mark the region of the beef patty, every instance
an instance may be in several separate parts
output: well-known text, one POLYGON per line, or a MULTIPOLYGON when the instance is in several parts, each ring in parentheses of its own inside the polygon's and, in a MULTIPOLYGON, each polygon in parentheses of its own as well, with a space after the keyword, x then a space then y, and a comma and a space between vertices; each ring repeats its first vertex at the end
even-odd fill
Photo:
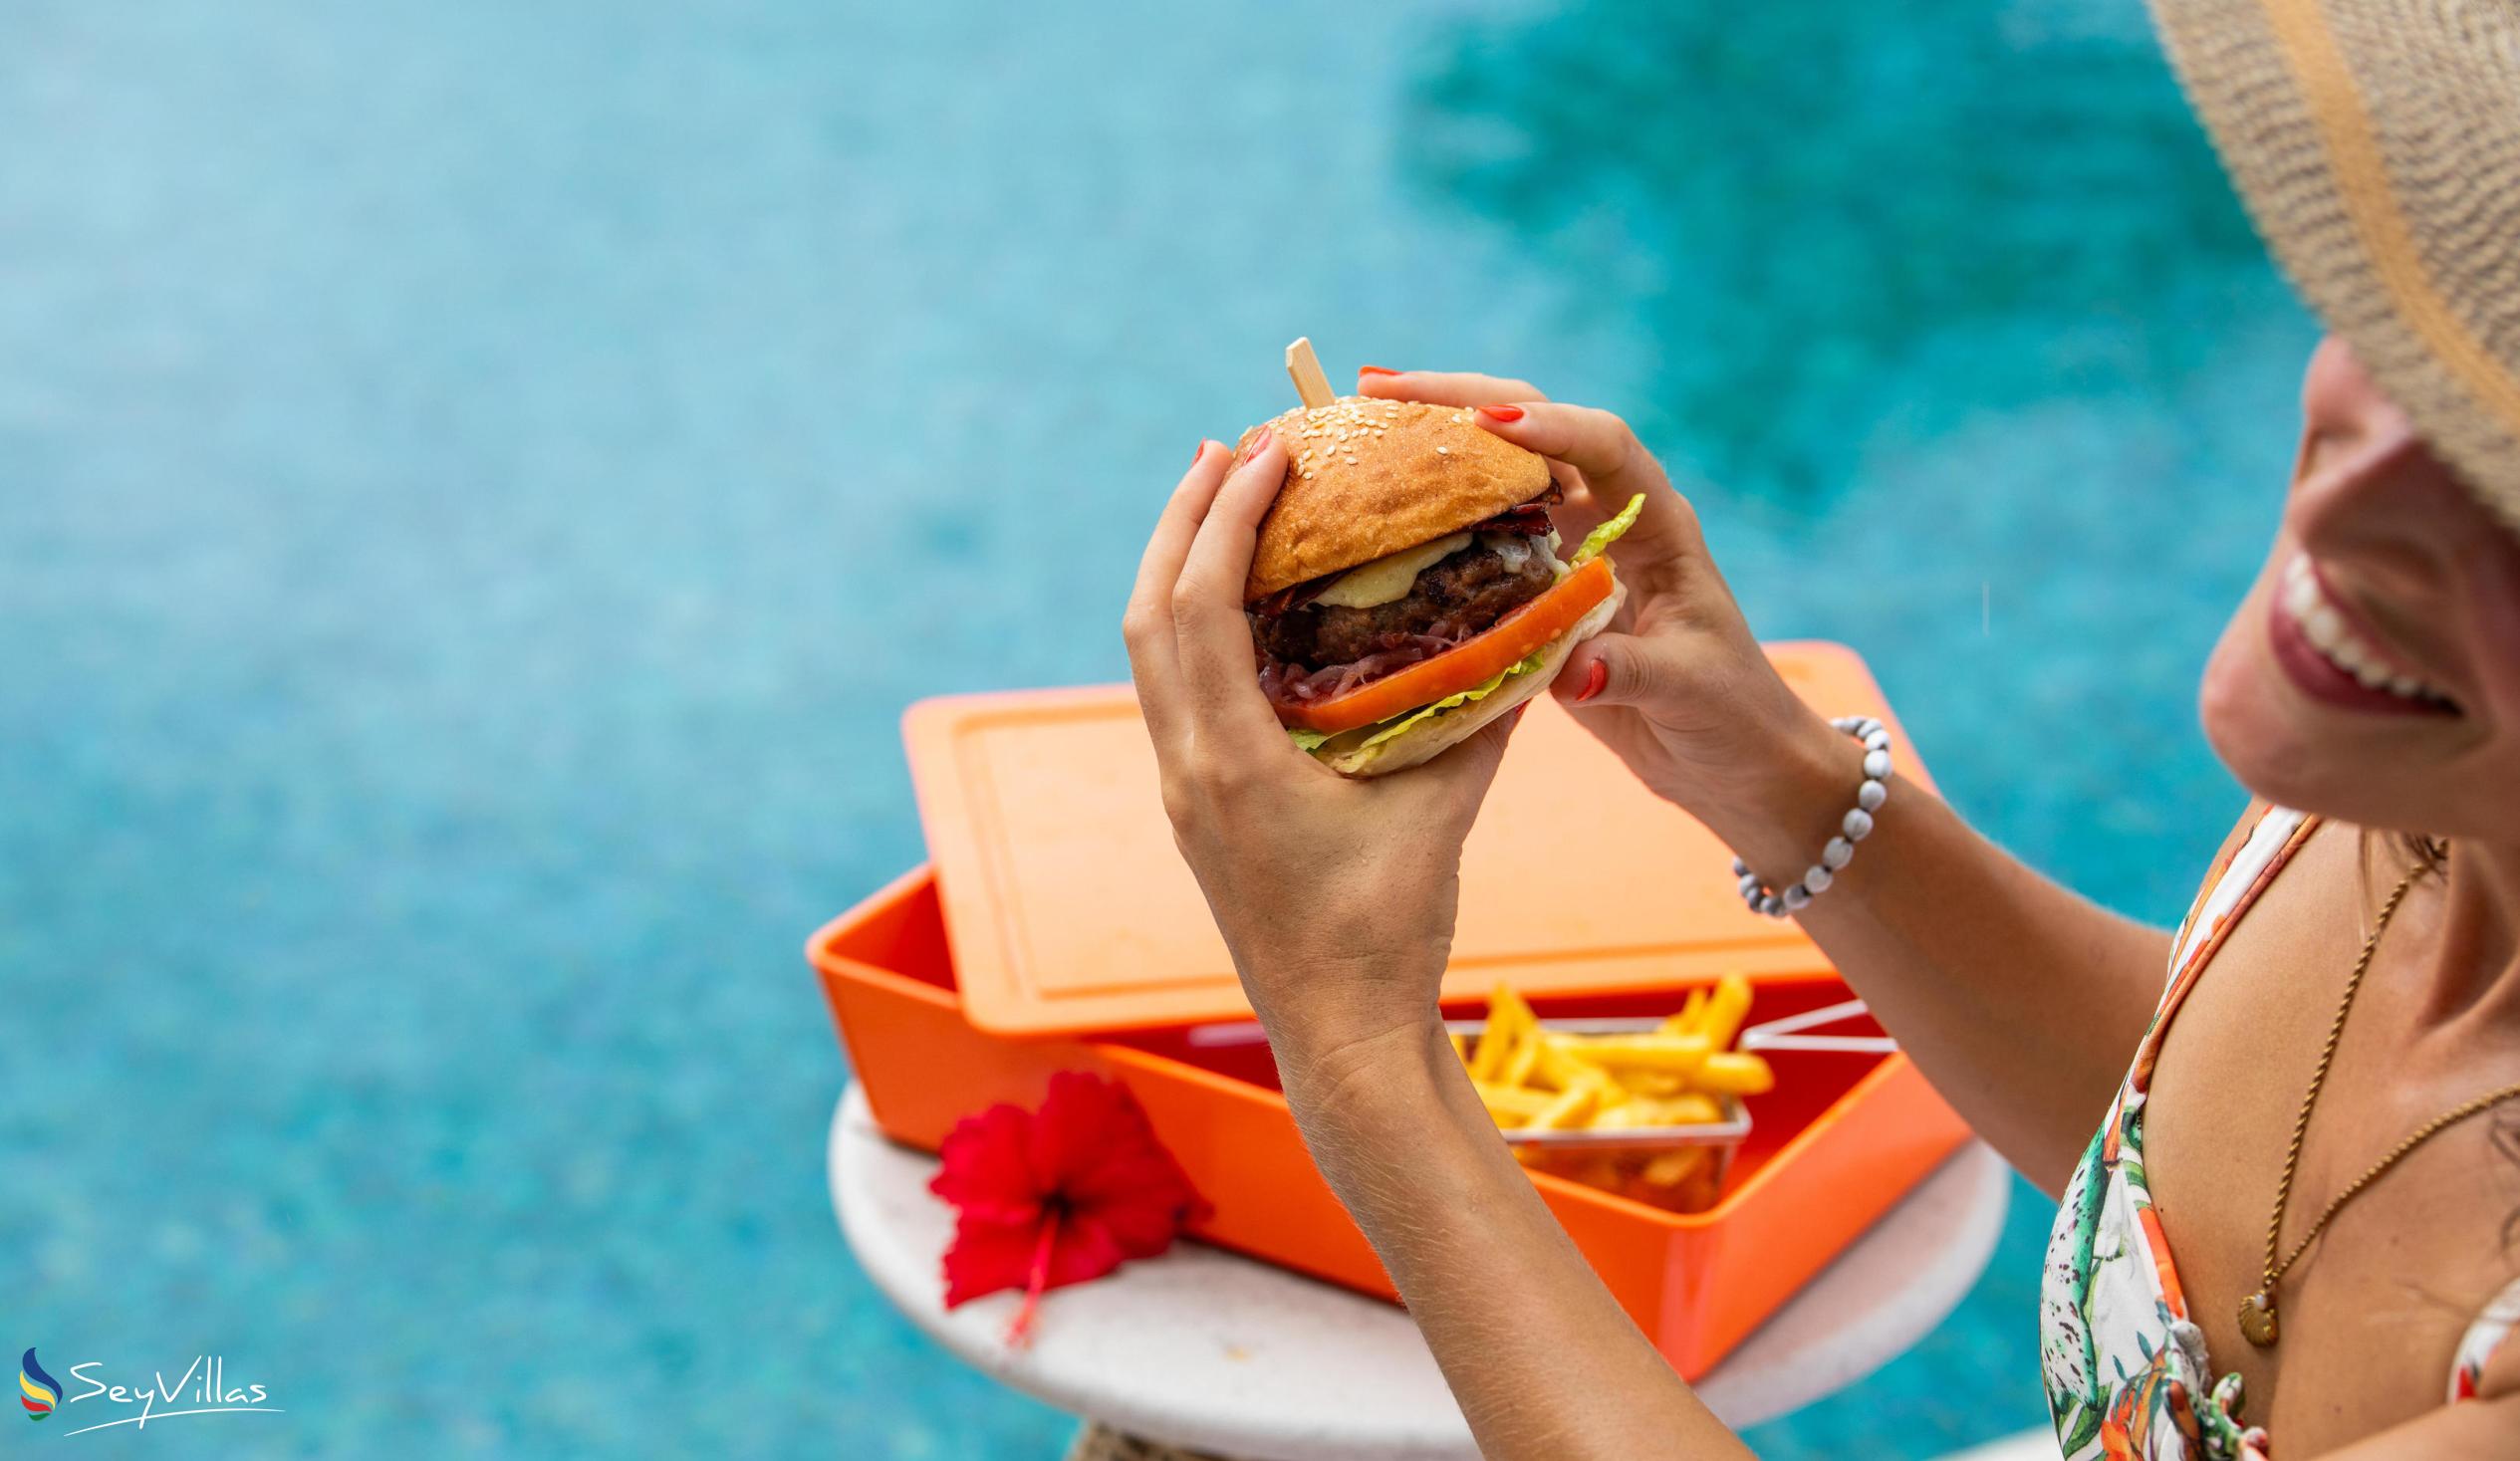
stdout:
POLYGON ((1538 596, 1556 581, 1549 561, 1543 553, 1502 551, 1483 538, 1420 572, 1407 596, 1367 609, 1306 604, 1277 615, 1252 614, 1254 641, 1263 652, 1279 660, 1316 669, 1351 662, 1380 651, 1409 645, 1425 634, 1456 641, 1486 629, 1513 609, 1538 596))

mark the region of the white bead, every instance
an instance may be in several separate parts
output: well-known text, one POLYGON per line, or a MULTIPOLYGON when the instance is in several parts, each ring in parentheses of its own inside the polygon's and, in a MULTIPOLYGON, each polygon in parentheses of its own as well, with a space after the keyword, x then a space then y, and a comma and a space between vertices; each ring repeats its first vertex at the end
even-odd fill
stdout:
POLYGON ((1780 891, 1769 891, 1741 857, 1733 857, 1732 864, 1744 901, 1752 910, 1775 918, 1802 908, 1832 885, 1835 873, 1852 859, 1855 844, 1869 836, 1875 825, 1873 814, 1887 803, 1887 779, 1892 770, 1890 733, 1879 718, 1861 715, 1833 717, 1832 728, 1859 740, 1864 745, 1864 779, 1857 788, 1856 805, 1843 816, 1840 835, 1830 838, 1819 858, 1799 880, 1780 891))

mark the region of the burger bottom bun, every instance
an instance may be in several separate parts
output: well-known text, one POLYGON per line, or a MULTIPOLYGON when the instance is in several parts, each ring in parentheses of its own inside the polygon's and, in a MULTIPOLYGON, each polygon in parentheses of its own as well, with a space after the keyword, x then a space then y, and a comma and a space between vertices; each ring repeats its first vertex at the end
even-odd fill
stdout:
POLYGON ((1311 753, 1334 771, 1355 778, 1378 776, 1419 765, 1466 739, 1533 697, 1553 681, 1575 646, 1604 629, 1625 600, 1626 591, 1623 583, 1565 633, 1545 646, 1542 665, 1535 671, 1515 676, 1483 700, 1437 715, 1388 740, 1364 749, 1340 750, 1335 739, 1311 753))

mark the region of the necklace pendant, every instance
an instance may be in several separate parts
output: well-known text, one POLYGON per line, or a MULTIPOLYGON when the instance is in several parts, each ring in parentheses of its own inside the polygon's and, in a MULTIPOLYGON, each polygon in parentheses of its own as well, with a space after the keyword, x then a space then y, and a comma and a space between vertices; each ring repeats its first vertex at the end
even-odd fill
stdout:
POLYGON ((2264 1289, 2252 1294, 2239 1305, 2237 1319, 2242 1336, 2256 1348, 2270 1348, 2277 1342, 2278 1335, 2275 1299, 2271 1290, 2264 1289))

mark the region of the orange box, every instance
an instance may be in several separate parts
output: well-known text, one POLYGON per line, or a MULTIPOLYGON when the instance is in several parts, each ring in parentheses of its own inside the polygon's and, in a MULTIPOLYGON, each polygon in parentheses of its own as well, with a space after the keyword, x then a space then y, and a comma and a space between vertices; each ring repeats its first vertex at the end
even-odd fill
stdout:
MULTIPOLYGON (((1000 1100, 1037 1105, 1053 1072, 1085 1069, 1123 1081, 1214 1212, 1194 1230, 1201 1239, 1373 1295, 1394 1297, 1379 1262, 1308 1158, 1263 1045, 1198 1045, 1187 1030, 1023 1040, 982 1032, 965 1019, 932 872, 921 866, 817 932, 807 947, 878 1124, 897 1140, 933 1151, 956 1120, 1000 1100)), ((1538 1172, 1530 1178, 1622 1305, 1685 1377, 1701 1376, 1965 1139, 1965 1128, 1902 1055, 1776 1052, 1776 1090, 1748 1100, 1754 1125, 1715 1208, 1680 1216, 1538 1172)), ((1827 970, 1753 972, 1755 1023, 1847 999, 1846 986, 1827 970)), ((1678 1007, 1688 983, 1664 989, 1532 999, 1543 1016, 1665 1014, 1678 1007)))
MULTIPOLYGON (((1090 1036, 1248 1018, 1251 1012, 1207 903, 1178 852, 1160 799, 1152 745, 1127 685, 944 695, 908 707, 902 733, 967 1021, 1009 1037, 1090 1036)), ((1547 695, 1534 699, 1461 852, 1459 901, 1442 993, 1447 1001, 1478 1001, 1501 980, 1531 999, 1668 990, 1732 971, 1773 977, 1830 967, 1798 924, 1753 913, 1736 894, 1730 850, 1695 818, 1646 789, 1619 758, 1547 695)), ((1928 792, 1932 782, 1861 658, 1842 645, 1804 641, 1767 646, 1780 678, 1822 715, 1875 714, 1891 727, 1901 786, 1928 792)))

